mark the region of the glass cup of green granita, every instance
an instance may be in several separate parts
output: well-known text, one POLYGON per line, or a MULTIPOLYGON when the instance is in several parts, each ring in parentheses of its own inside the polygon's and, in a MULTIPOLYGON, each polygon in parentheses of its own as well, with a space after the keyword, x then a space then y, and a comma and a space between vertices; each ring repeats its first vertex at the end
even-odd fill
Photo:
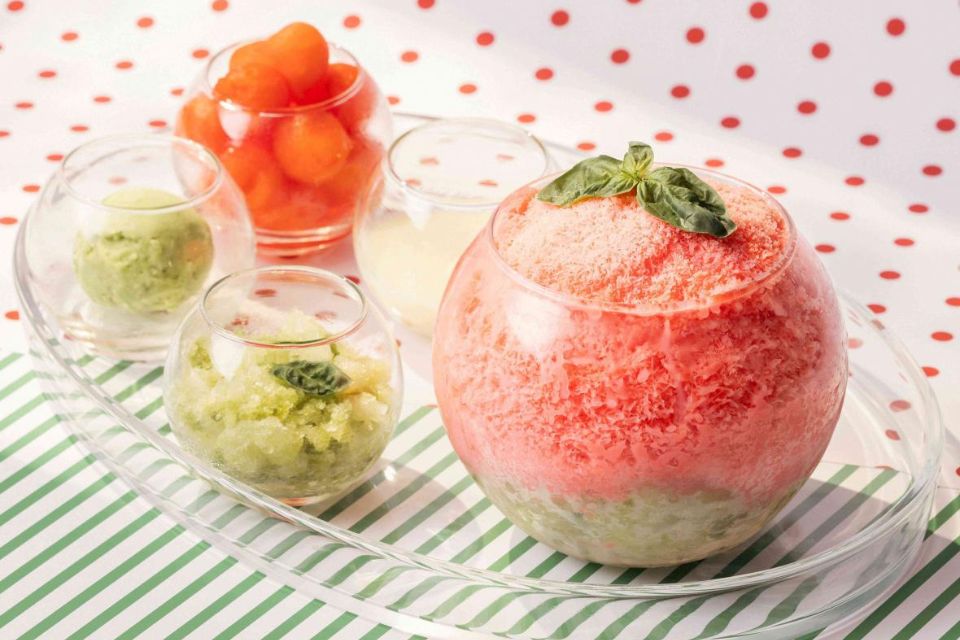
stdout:
POLYGON ((328 271, 302 266, 274 266, 245 270, 223 278, 211 286, 179 328, 165 366, 164 401, 174 435, 185 449, 235 478, 289 504, 299 506, 334 496, 360 479, 380 457, 396 425, 402 396, 402 375, 396 343, 382 317, 352 281, 328 271))

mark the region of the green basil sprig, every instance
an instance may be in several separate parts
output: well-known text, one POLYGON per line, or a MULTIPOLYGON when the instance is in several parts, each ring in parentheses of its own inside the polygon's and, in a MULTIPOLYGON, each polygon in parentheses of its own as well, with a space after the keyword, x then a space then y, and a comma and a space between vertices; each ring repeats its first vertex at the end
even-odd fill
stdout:
POLYGON ((331 362, 313 362, 298 360, 284 364, 280 364, 273 367, 272 374, 287 384, 310 395, 321 397, 332 395, 349 384, 351 380, 349 376, 331 362))
POLYGON ((538 199, 560 206, 567 206, 588 197, 608 197, 630 192, 635 189, 637 202, 649 213, 682 230, 720 237, 729 236, 736 228, 735 222, 727 216, 725 204, 716 191, 690 171, 683 168, 661 167, 650 171, 654 153, 648 144, 632 141, 622 161, 603 155, 581 161, 547 185, 537 195, 538 199))

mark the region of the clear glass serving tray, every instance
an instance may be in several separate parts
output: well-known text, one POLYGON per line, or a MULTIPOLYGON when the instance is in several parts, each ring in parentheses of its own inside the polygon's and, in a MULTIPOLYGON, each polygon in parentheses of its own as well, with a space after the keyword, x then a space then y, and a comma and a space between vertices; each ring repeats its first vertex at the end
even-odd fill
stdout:
MULTIPOLYGON (((307 509, 294 509, 236 482, 181 450, 172 436, 161 404, 161 368, 87 356, 63 334, 50 315, 39 305, 25 263, 22 231, 15 252, 16 281, 34 359, 64 420, 98 459, 160 510, 219 549, 299 591, 360 616, 430 638, 791 638, 814 632, 856 612, 884 592, 912 565, 923 534, 935 485, 942 434, 939 412, 930 388, 915 362, 869 311, 843 296, 850 347, 851 378, 842 416, 831 444, 809 482, 763 533, 737 549, 703 561, 666 569, 622 569, 581 562, 541 545, 511 525, 482 494, 451 449, 431 397, 428 342, 400 330, 407 388, 404 416, 383 458, 365 480, 341 497, 307 509)), ((356 273, 349 247, 344 246, 313 261, 351 276, 356 273)), ((550 143, 550 150, 561 167, 581 157, 577 151, 550 143)), ((398 114, 395 123, 401 132, 425 117, 398 114)))

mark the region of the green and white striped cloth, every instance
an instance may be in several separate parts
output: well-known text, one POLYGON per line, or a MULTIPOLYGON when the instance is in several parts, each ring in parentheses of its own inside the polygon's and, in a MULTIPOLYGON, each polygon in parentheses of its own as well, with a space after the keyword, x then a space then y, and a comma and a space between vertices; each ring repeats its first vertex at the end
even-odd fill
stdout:
MULTIPOLYGON (((46 399, 27 355, 0 354, 0 638, 389 638, 410 636, 305 596, 213 548, 156 509, 105 468, 71 435, 46 399)), ((356 532, 456 560, 512 573, 588 582, 609 569, 581 563, 545 550, 528 538, 508 535, 511 527, 467 479, 449 483, 459 466, 445 441, 437 412, 426 406, 410 414, 399 427, 389 453, 393 463, 344 498, 324 507, 322 516, 356 532), (400 525, 383 516, 405 499, 419 507, 400 525), (399 489, 385 501, 373 489, 386 477, 399 489), (449 519, 444 526, 419 526, 449 519), (437 477, 450 487, 440 492, 437 477)), ((503 631, 536 633, 539 637, 567 637, 577 632, 600 638, 708 637, 723 630, 752 603, 741 598, 722 610, 693 601, 671 612, 648 603, 615 611, 603 602, 572 608, 548 596, 535 608, 519 609, 507 594, 478 607, 469 588, 439 598, 429 589, 413 583, 403 597, 406 610, 426 612, 437 618, 463 611, 462 625, 473 628, 494 620, 503 631)), ((960 630, 954 599, 960 594, 960 495, 940 489, 916 571, 903 585, 851 629, 821 637, 863 638, 959 638, 960 630)), ((226 499, 200 481, 173 475, 167 491, 190 509, 219 508, 216 525, 247 544, 266 544, 272 557, 296 556, 307 534, 289 535, 292 527, 226 499)), ((783 519, 820 518, 818 530, 838 524, 855 503, 895 485, 893 471, 836 464, 819 488, 797 501, 783 519), (856 490, 851 499, 830 500, 832 490, 841 487, 856 490)), ((86 358, 79 365, 117 400, 134 408, 138 416, 164 431, 158 369, 86 358)), ((303 563, 343 563, 330 569, 351 576, 364 571, 364 563, 328 544, 320 553, 310 548, 303 563)), ((742 564, 774 550, 763 537, 735 561, 742 564)), ((404 579, 395 569, 371 580, 368 594, 404 579)), ((626 570, 601 581, 624 584, 634 581, 642 571, 626 570)), ((664 580, 676 580, 693 567, 665 570, 664 580)), ((792 593, 777 609, 783 612, 806 593, 792 593)), ((160 465, 141 474, 166 472, 160 465)), ((799 545, 816 545, 814 535, 799 545)))

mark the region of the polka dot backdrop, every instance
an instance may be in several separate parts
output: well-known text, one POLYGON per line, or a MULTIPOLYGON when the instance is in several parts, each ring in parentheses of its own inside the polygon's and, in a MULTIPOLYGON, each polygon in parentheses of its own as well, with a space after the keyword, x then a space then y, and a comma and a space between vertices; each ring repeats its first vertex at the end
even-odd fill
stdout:
MULTIPOLYGON (((14 0, 0 5, 0 176, 0 244, 8 254, 23 215, 57 162, 76 144, 110 132, 167 130, 184 93, 212 53, 236 40, 265 34, 294 19, 309 20, 356 55, 378 81, 395 109, 442 115, 481 115, 519 122, 538 135, 594 153, 618 153, 627 139, 654 141, 657 159, 716 167, 768 189, 791 211, 802 234, 814 245, 836 283, 866 305, 907 345, 937 393, 950 435, 942 483, 960 489, 960 203, 960 10, 954 0, 909 3, 887 0, 785 2, 616 0, 600 3, 573 0, 491 1, 417 0, 324 3, 294 0, 269 8, 254 0, 134 3, 115 1, 56 3, 51 0, 14 0)), ((9 266, 0 271, 0 335, 6 348, 24 349, 9 266)))

